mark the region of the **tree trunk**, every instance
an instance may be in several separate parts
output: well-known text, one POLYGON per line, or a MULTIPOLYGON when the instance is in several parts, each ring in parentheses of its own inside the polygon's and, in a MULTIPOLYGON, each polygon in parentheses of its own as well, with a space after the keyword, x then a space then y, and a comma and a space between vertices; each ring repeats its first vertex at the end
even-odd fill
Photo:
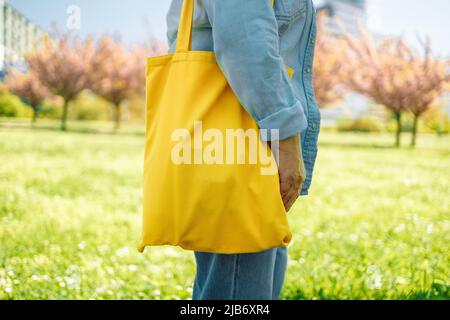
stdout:
POLYGON ((416 139, 418 126, 419 115, 414 114, 413 124, 412 131, 411 147, 415 147, 416 143, 416 139))
POLYGON ((401 121, 401 112, 395 112, 396 126, 396 141, 395 145, 397 148, 400 147, 401 130, 402 130, 401 121))
POLYGON ((39 110, 37 105, 32 105, 33 113, 31 125, 33 129, 34 128, 37 120, 38 114, 38 112, 39 110))
POLYGON ((443 125, 445 114, 442 108, 440 108, 439 113, 438 126, 437 130, 437 134, 439 137, 443 135, 443 129, 444 125, 443 125))
POLYGON ((115 105, 114 103, 114 120, 115 124, 114 126, 114 130, 117 131, 120 129, 121 119, 121 112, 120 103, 116 103, 115 105))
POLYGON ((66 121, 67 123, 68 110, 69 104, 69 100, 65 99, 64 100, 63 111, 61 119, 61 129, 62 131, 66 131, 67 130, 66 121))

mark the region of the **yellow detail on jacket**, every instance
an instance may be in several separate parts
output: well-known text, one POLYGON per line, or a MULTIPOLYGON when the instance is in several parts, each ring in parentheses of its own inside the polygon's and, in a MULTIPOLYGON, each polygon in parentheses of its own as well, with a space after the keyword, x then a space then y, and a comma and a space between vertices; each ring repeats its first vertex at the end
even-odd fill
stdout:
POLYGON ((288 74, 290 79, 292 79, 294 74, 294 69, 290 68, 292 67, 286 66, 286 70, 288 74))

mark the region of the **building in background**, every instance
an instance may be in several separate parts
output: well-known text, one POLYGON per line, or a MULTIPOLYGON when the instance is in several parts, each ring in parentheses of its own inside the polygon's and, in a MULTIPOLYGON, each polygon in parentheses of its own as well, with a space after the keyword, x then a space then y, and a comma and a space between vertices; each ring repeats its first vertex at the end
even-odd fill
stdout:
POLYGON ((28 19, 21 13, 4 0, 0 0, 0 79, 4 76, 6 68, 10 66, 14 66, 20 69, 24 69, 24 55, 29 51, 33 49, 33 47, 41 42, 46 34, 46 32, 28 19))
POLYGON ((327 18, 327 24, 332 34, 339 35, 341 31, 337 21, 340 21, 347 31, 353 34, 357 34, 359 23, 364 26, 367 18, 366 13, 366 0, 316 0, 315 3, 318 13, 323 12, 327 18))

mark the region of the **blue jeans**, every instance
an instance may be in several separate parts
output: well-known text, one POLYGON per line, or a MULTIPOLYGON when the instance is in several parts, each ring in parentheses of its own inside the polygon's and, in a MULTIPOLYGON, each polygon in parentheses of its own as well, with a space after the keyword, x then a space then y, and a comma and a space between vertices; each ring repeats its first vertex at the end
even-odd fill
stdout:
POLYGON ((287 251, 286 247, 280 247, 271 249, 256 253, 236 254, 219 254, 199 252, 195 252, 195 256, 197 268, 193 291, 193 300, 278 300, 284 280, 287 263, 287 251))

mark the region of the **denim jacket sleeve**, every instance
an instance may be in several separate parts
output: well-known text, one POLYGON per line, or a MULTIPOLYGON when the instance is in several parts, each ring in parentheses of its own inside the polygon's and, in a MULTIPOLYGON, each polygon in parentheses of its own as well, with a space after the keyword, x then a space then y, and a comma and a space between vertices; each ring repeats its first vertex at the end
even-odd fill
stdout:
POLYGON ((281 140, 302 132, 308 125, 301 101, 296 98, 284 61, 280 54, 278 31, 278 26, 270 0, 212 0, 205 6, 211 26, 215 52, 217 61, 233 90, 246 110, 255 120, 261 129, 279 129, 279 136, 281 140))

